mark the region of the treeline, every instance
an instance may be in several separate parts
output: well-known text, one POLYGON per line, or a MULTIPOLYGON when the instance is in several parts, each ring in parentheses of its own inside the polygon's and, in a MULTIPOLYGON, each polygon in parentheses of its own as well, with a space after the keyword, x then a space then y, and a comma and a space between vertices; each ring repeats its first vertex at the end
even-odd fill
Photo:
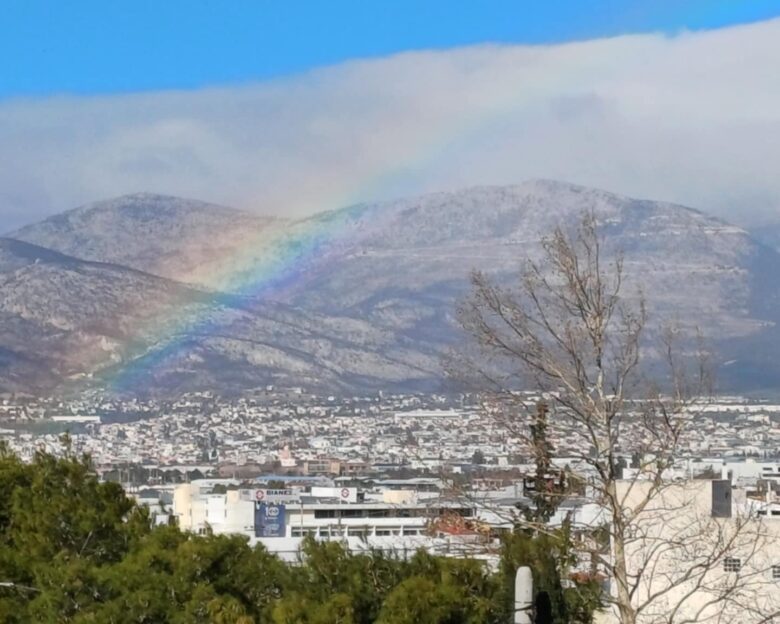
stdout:
POLYGON ((518 565, 531 565, 543 597, 544 618, 557 623, 590 622, 598 600, 598 588, 590 582, 561 583, 573 561, 565 531, 552 535, 533 535, 519 529, 505 538, 498 572, 491 572, 481 561, 435 557, 421 551, 406 560, 375 552, 351 555, 339 543, 308 540, 303 544, 298 565, 285 564, 261 546, 250 547, 243 536, 191 535, 173 526, 152 526, 147 511, 130 500, 118 484, 98 481, 87 457, 38 455, 28 464, 0 446, 0 623, 58 623, 371 624, 505 624, 512 619, 514 573, 518 565))

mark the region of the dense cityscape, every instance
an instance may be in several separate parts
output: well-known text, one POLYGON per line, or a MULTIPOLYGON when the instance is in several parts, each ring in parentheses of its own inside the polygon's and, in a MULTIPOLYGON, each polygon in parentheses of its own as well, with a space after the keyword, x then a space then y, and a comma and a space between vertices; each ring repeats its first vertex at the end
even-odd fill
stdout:
POLYGON ((102 2, 30 0, 0 3, 0 173, 0 624, 780 624, 780 88, 780 4, 761 0, 676 2, 305 2, 102 2))
MULTIPOLYGON (((90 454, 96 465, 110 469, 125 466, 199 466, 223 475, 237 470, 243 474, 275 470, 304 475, 317 473, 308 467, 326 459, 359 467, 360 474, 373 474, 388 470, 405 470, 457 472, 475 464, 490 469, 520 467, 529 460, 525 439, 510 432, 491 410, 491 401, 477 395, 423 395, 319 396, 299 390, 279 393, 269 389, 253 397, 228 400, 207 392, 187 395, 172 401, 109 399, 97 396, 69 400, 50 398, 4 398, 0 400, 0 423, 3 439, 22 457, 30 458, 37 449, 55 453, 61 448, 61 434, 69 433, 74 451, 90 454)), ((771 461, 780 455, 780 404, 735 396, 716 398, 691 408, 696 418, 696 426, 687 430, 682 458, 693 463, 744 458, 771 461)), ((516 422, 520 423, 542 396, 530 392, 517 394, 516 422)), ((559 458, 566 458, 573 449, 569 438, 552 430, 551 441, 559 458)), ((626 436, 622 451, 628 458, 639 446, 641 431, 626 436)), ((347 471, 334 470, 327 473, 338 475, 347 471)))
MULTIPOLYGON (((528 416, 544 397, 533 393, 516 393, 511 407, 513 424, 497 417, 493 403, 477 395, 423 395, 317 396, 301 389, 278 393, 269 388, 253 397, 225 400, 208 393, 197 393, 172 401, 125 401, 95 396, 69 400, 6 397, 2 401, 2 440, 22 459, 31 460, 37 452, 88 454, 102 478, 120 482, 128 493, 154 510, 159 522, 173 521, 192 530, 241 533, 275 551, 294 554, 309 531, 325 539, 363 538, 350 540, 352 547, 400 548, 397 536, 413 537, 414 546, 440 551, 443 534, 430 521, 451 506, 462 509, 470 521, 468 532, 459 524, 445 546, 479 536, 480 556, 497 563, 496 537, 518 520, 520 511, 529 506, 535 471, 534 457, 528 446, 528 416), (300 508, 298 516, 288 511, 285 524, 269 539, 255 523, 254 504, 260 501, 300 508), (354 514, 353 529, 331 530, 332 520, 303 523, 304 506, 329 506, 341 518, 354 514), (405 522, 388 525, 383 514, 359 514, 368 502, 391 509, 408 508, 405 522), (200 517, 192 511, 193 500, 200 500, 200 517), (232 505, 241 519, 227 520, 232 505), (208 506, 218 498, 218 512, 208 506)), ((729 479, 734 487, 754 496, 762 491, 766 515, 780 515, 780 404, 735 397, 722 397, 691 406, 696 425, 688 429, 668 479, 729 479)), ((599 510, 588 484, 591 467, 583 462, 570 436, 551 425, 552 471, 569 475, 574 486, 561 505, 582 527, 599 521, 599 510)), ((644 429, 627 426, 620 448, 624 471, 636 466, 644 429)))

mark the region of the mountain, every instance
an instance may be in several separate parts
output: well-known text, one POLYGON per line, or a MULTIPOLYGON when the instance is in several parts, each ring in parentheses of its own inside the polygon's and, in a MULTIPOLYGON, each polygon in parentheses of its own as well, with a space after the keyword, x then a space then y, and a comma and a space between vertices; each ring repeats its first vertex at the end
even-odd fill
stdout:
POLYGON ((286 224, 282 219, 256 216, 246 212, 194 200, 146 193, 140 193, 91 204, 62 213, 8 234, 11 238, 31 243, 86 260, 115 263, 164 277, 187 282, 202 282, 199 272, 212 273, 220 259, 229 256, 233 249, 246 247, 265 233, 269 234, 286 224))
MULTIPOLYGON (((737 340, 761 334, 776 324, 779 281, 776 271, 780 257, 776 252, 753 241, 746 231, 687 208, 671 204, 634 199, 564 183, 543 180, 510 187, 485 187, 389 202, 383 205, 352 208, 344 227, 363 234, 350 236, 338 255, 319 270, 310 271, 291 297, 291 303, 328 313, 338 310, 382 326, 389 326, 411 338, 423 340, 435 335, 446 341, 457 340, 451 329, 455 300, 468 291, 467 276, 472 269, 484 270, 509 286, 515 281, 523 258, 540 259, 541 239, 557 225, 571 226, 586 209, 596 212, 610 248, 624 251, 627 282, 623 292, 629 294, 641 288, 651 307, 651 317, 702 326, 703 331, 717 341, 737 340)), ((330 214, 313 219, 333 219, 330 214)))
POLYGON ((289 306, 199 290, 173 281, 116 264, 86 261, 14 239, 0 239, 0 389, 43 393, 108 384, 113 390, 157 393, 216 386, 227 392, 270 384, 330 388, 374 384, 413 383, 416 378, 431 379, 437 361, 414 350, 400 338, 355 319, 329 317, 293 309, 289 306))
MULTIPOLYGON (((514 186, 477 188, 349 207, 294 222, 263 219, 249 214, 189 200, 138 194, 79 208, 12 233, 11 237, 40 245, 33 254, 69 254, 29 264, 19 248, 0 261, 0 280, 15 274, 15 324, 32 319, 47 331, 61 331, 59 324, 77 309, 79 339, 102 346, 103 360, 71 358, 64 372, 122 369, 134 361, 144 387, 166 391, 200 388, 239 389, 272 383, 335 389, 434 388, 441 384, 440 356, 464 338, 453 321, 457 299, 468 292, 468 275, 474 268, 489 272, 508 286, 516 279, 523 257, 539 258, 541 237, 557 225, 571 226, 585 209, 596 211, 611 250, 623 249, 627 276, 626 293, 644 292, 653 317, 699 326, 716 347, 722 389, 770 388, 780 376, 773 354, 780 346, 780 253, 755 241, 746 231, 682 206, 631 198, 560 182, 537 180, 514 186), (160 319, 185 318, 172 328, 160 319), (123 328, 115 337, 103 325, 123 328), (82 277, 74 282, 71 274, 78 265, 82 277)), ((21 365, 34 366, 38 352, 4 335, 0 341, 0 371, 10 349, 21 365)), ((7 334, 26 333, 30 329, 9 324, 7 334)), ((57 334, 48 340, 57 346, 65 338, 57 334)))
POLYGON ((0 239, 0 385, 12 389, 44 390, 68 378, 92 372, 109 363, 119 361, 127 347, 127 339, 146 318, 196 303, 202 295, 182 285, 115 264, 84 261, 48 249, 11 239, 0 239))

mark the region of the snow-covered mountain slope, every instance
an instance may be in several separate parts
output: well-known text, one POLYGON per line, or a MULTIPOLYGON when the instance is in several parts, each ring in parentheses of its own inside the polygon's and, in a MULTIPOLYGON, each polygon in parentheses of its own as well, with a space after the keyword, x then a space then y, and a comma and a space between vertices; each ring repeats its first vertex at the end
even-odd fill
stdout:
MULTIPOLYGON (((108 349, 107 366, 118 367, 161 346, 159 319, 178 314, 202 320, 183 324, 174 355, 143 371, 144 385, 160 389, 223 388, 238 389, 271 383, 339 388, 432 387, 441 382, 440 355, 464 339, 453 322, 457 300, 468 292, 468 274, 474 269, 486 270, 511 287, 525 258, 539 258, 541 238, 557 225, 572 226, 586 209, 596 211, 610 249, 624 250, 628 294, 642 290, 649 303, 651 317, 698 326, 718 349, 717 362, 736 360, 722 370, 722 388, 768 387, 780 379, 780 368, 773 355, 780 347, 778 300, 780 289, 780 254, 754 241, 745 231, 682 206, 630 198, 564 183, 540 180, 509 187, 481 187, 347 208, 292 223, 265 220, 241 212, 174 198, 142 195, 94 204, 19 230, 15 235, 75 256, 127 266, 177 280, 173 282, 145 274, 141 284, 137 271, 119 275, 108 269, 82 268, 77 281, 61 261, 56 271, 40 260, 30 268, 19 249, 0 258, 0 280, 15 274, 15 286, 7 291, 9 313, 26 322, 41 322, 47 329, 80 320, 75 330, 104 346, 111 332, 92 330, 105 324, 124 329, 108 349), (224 296, 214 292, 241 282, 245 274, 262 282, 268 257, 281 252, 285 289, 243 289, 240 296, 224 296), (122 317, 126 300, 131 308, 145 309, 141 302, 155 302, 148 312, 122 317), (233 263, 244 273, 232 281, 233 263)), ((26 349, 0 341, 0 349, 26 349)), ((82 367, 85 371, 101 368, 93 363, 82 367)))
POLYGON ((83 259, 115 263, 184 282, 207 283, 216 263, 232 254, 234 249, 250 246, 256 238, 285 225, 284 220, 257 216, 241 211, 194 200, 144 193, 137 193, 91 204, 62 213, 7 235, 11 238, 32 243, 83 259))
POLYGON ((84 261, 44 248, 11 239, 0 239, 0 349, 6 354, 0 366, 0 384, 22 389, 43 389, 69 377, 93 372, 120 359, 130 346, 129 337, 135 334, 147 319, 196 303, 204 294, 172 282, 115 264, 84 261), (16 372, 20 366, 25 372, 16 372))
POLYGON ((627 198, 610 193, 552 181, 534 181, 513 187, 484 187, 401 200, 378 207, 351 208, 348 227, 360 233, 342 244, 337 261, 332 259, 319 271, 313 270, 291 298, 296 305, 329 312, 337 310, 398 328, 419 337, 442 332, 451 322, 455 299, 468 291, 467 276, 472 269, 486 270, 511 287, 525 258, 540 259, 540 240, 558 225, 571 227, 587 209, 596 212, 610 248, 624 251, 627 277, 626 294, 643 290, 655 318, 689 322, 693 319, 716 338, 751 335, 765 327, 772 307, 762 304, 777 300, 778 283, 760 270, 762 265, 776 263, 778 255, 756 243, 745 231, 681 206, 627 198))
POLYGON ((378 387, 428 381, 435 376, 437 360, 407 344, 402 338, 358 320, 303 312, 282 304, 266 303, 194 289, 170 280, 111 263, 85 261, 13 239, 0 239, 0 388, 13 391, 58 392, 104 383, 120 391, 157 393, 208 387, 227 392, 270 384, 338 388, 366 385, 378 387))

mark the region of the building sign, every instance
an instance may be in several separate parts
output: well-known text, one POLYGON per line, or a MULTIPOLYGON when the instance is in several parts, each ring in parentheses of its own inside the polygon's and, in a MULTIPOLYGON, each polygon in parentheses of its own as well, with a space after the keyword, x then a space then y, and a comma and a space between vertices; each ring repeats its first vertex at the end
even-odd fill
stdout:
POLYGON ((334 487, 312 486, 311 489, 311 496, 318 498, 335 498, 344 503, 356 503, 358 500, 358 489, 354 487, 334 487))
POLYGON ((347 488, 345 487, 340 489, 339 493, 339 497, 342 502, 346 502, 353 503, 357 502, 357 488, 347 488))
POLYGON ((296 499, 298 494, 289 489, 276 489, 263 488, 259 489, 241 489, 239 492, 239 499, 247 501, 276 502, 289 502, 290 499, 296 499))
POLYGON ((285 505, 256 501, 255 504, 254 527, 256 537, 285 537, 286 533, 285 521, 286 517, 285 505))

